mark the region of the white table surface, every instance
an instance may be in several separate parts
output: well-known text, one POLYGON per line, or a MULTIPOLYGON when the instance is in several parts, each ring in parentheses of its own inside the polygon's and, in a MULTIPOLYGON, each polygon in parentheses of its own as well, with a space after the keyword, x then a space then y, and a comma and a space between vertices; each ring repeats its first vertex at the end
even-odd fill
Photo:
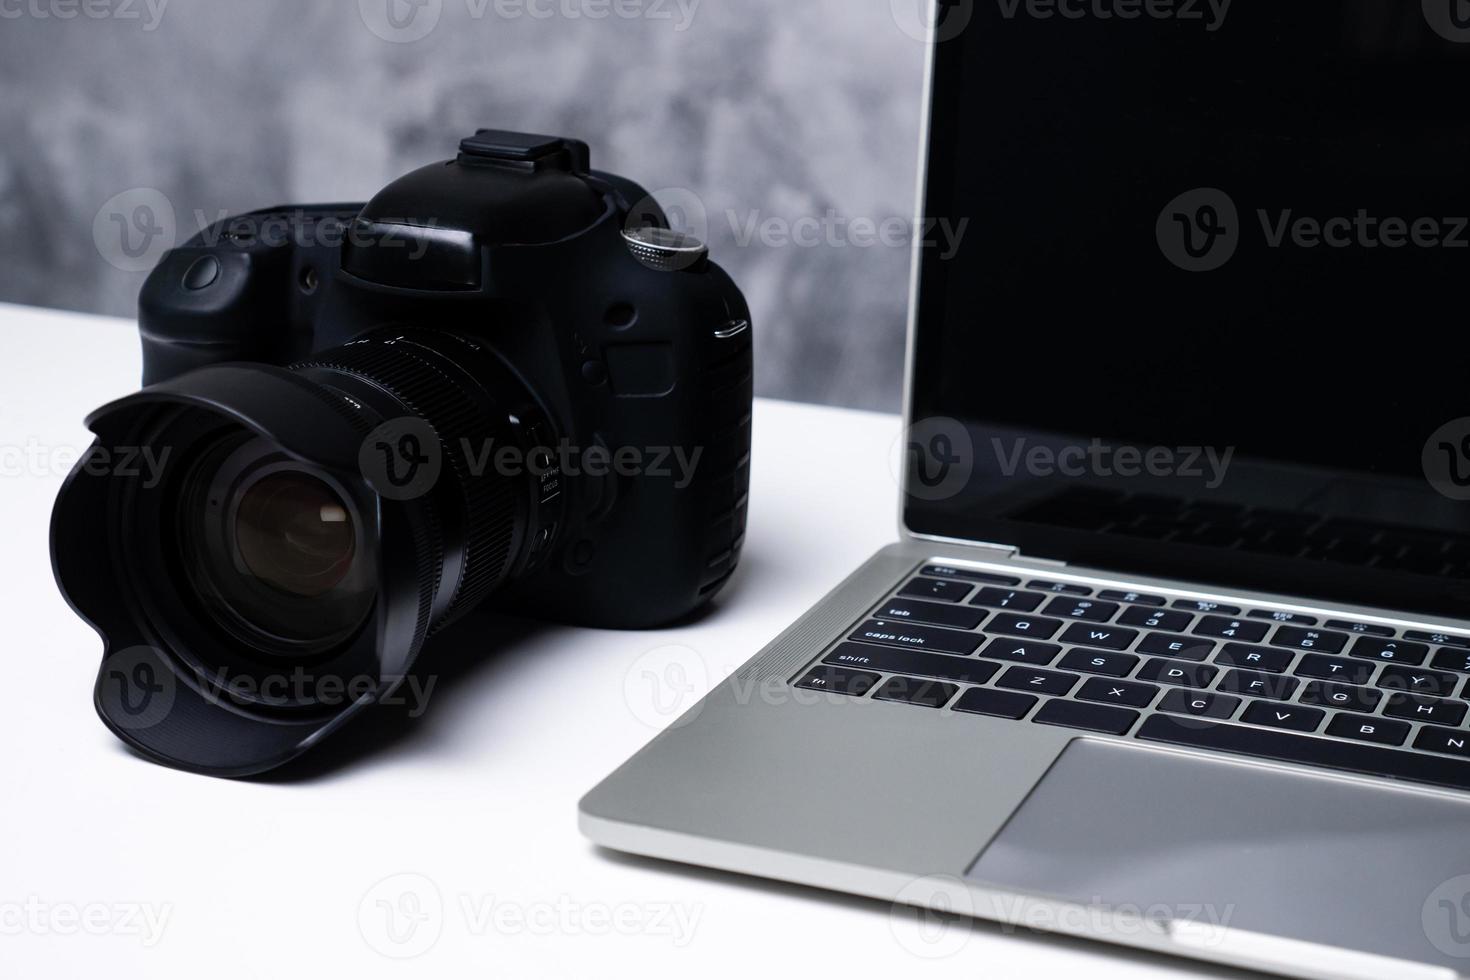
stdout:
POLYGON ((101 644, 60 599, 50 572, 46 531, 53 498, 70 464, 90 440, 81 420, 93 407, 135 388, 140 360, 132 322, 0 305, 0 488, 5 530, 0 573, 0 614, 8 628, 0 714, 0 977, 156 978, 403 977, 689 977, 814 976, 1125 977, 1200 975, 1189 964, 977 924, 944 925, 944 936, 920 935, 911 916, 882 903, 610 854, 591 846, 576 830, 576 802, 583 793, 651 738, 673 715, 638 679, 647 665, 676 660, 705 688, 729 674, 870 554, 895 538, 897 492, 888 462, 900 425, 894 417, 765 401, 757 405, 751 523, 742 567, 713 614, 688 627, 654 634, 547 628, 509 647, 487 635, 485 657, 441 684, 423 717, 371 754, 343 759, 304 780, 234 783, 172 771, 132 757, 95 718, 90 697, 101 644), (388 933, 384 905, 418 900, 417 930, 388 933))

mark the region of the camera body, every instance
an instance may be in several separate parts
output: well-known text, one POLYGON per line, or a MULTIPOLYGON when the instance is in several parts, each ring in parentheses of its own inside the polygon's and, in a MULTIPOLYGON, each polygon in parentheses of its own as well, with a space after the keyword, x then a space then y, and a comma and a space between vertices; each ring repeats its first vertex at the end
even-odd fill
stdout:
MULTIPOLYGON (((394 182, 368 204, 277 208, 223 221, 167 255, 149 277, 139 299, 145 386, 223 361, 306 364, 318 353, 401 327, 430 328, 482 344, 532 397, 510 406, 525 426, 503 464, 533 470, 532 452, 548 449, 561 500, 541 509, 542 524, 531 531, 556 544, 493 600, 494 605, 558 621, 611 629, 663 626, 699 608, 734 571, 743 539, 749 478, 751 379, 749 312, 731 278, 705 256, 675 253, 664 268, 626 235, 664 224, 647 194, 628 180, 590 173, 584 143, 484 131, 463 143, 459 160, 424 168, 394 182)), ((479 465, 493 465, 501 446, 478 445, 479 465)))
POLYGON ((485 129, 463 142, 457 159, 422 168, 392 183, 368 203, 277 208, 219 221, 161 259, 139 299, 145 389, 90 416, 97 443, 66 481, 52 517, 53 566, 64 595, 107 645, 93 700, 115 734, 158 762, 224 777, 259 773, 293 759, 401 686, 431 636, 478 608, 598 628, 651 628, 674 623, 710 601, 737 568, 748 507, 753 372, 750 315, 740 291, 697 240, 670 230, 657 204, 631 180, 591 170, 586 143, 485 129), (156 474, 107 465, 140 454, 161 464, 156 474))

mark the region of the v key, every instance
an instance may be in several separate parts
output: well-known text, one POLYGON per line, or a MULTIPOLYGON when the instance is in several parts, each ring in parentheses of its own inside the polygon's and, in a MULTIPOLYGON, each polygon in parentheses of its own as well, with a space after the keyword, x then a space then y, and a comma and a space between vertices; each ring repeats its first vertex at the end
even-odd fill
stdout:
POLYGON ((1258 701, 1251 703, 1240 719, 1246 723, 1300 732, 1315 732, 1325 716, 1325 712, 1317 709, 1294 705, 1288 706, 1258 701))

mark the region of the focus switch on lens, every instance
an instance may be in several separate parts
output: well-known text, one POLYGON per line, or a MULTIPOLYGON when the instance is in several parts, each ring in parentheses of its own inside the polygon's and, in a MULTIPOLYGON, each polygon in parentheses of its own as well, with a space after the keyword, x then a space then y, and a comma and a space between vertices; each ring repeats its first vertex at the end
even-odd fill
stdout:
POLYGON ((641 228, 623 231, 623 237, 634 257, 644 265, 656 271, 667 272, 695 269, 707 261, 709 253, 708 247, 698 239, 690 235, 668 229, 654 228, 641 228))

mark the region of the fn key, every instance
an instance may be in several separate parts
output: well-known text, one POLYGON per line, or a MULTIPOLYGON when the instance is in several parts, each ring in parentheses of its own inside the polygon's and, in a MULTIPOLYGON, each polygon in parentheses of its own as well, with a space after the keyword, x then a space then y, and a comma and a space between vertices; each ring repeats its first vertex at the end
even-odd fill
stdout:
POLYGON ((1033 718, 1036 723, 1084 730, 1114 735, 1122 735, 1129 731, 1139 718, 1138 712, 1106 706, 1085 704, 1063 700, 1052 700, 1043 706, 1033 718))

